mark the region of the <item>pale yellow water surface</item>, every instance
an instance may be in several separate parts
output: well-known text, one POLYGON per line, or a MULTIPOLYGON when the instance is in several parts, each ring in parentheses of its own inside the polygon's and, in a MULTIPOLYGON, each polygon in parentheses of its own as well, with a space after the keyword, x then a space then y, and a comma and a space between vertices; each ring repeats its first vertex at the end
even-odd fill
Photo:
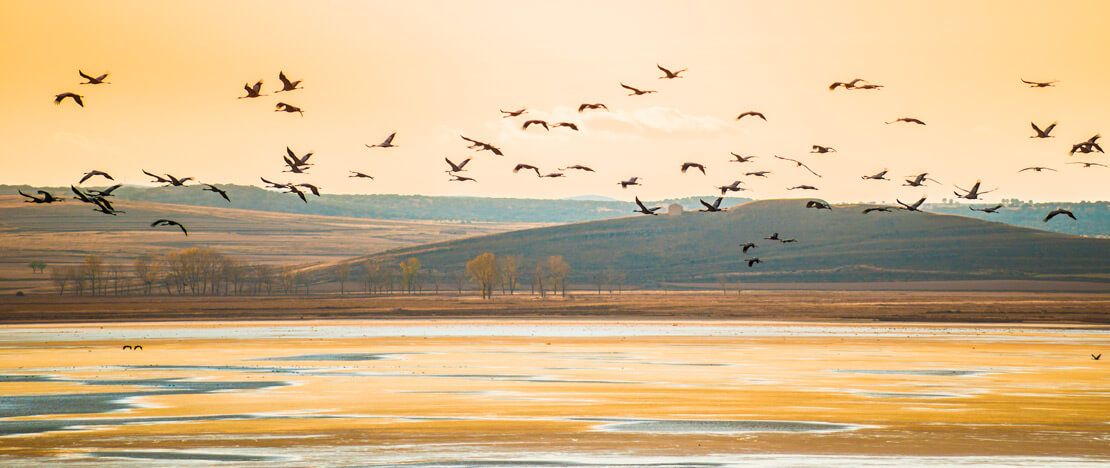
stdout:
POLYGON ((513 466, 553 465, 782 466, 952 463, 973 466, 1096 465, 1110 461, 1110 357, 1095 362, 1089 354, 1110 351, 1110 331, 1103 327, 1067 326, 614 321, 536 320, 412 320, 386 321, 125 323, 105 325, 17 325, 0 327, 0 464, 174 464, 188 462, 234 464, 486 466, 497 463, 513 466), (121 350, 124 344, 144 346, 142 350, 121 350))

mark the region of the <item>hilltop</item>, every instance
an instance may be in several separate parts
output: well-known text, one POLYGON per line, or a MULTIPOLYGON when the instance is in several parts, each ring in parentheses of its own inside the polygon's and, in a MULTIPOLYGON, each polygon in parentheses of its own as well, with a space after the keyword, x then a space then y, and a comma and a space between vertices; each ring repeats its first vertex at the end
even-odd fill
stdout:
MULTIPOLYGON (((1006 225, 963 216, 901 211, 863 215, 860 210, 868 205, 836 205, 832 211, 804 209, 805 199, 756 201, 737 206, 724 213, 687 213, 677 216, 639 216, 523 230, 397 249, 346 262, 350 263, 375 262, 394 265, 405 258, 416 257, 425 265, 443 271, 462 271, 467 261, 484 252, 523 257, 526 270, 551 255, 561 255, 573 268, 570 281, 582 284, 609 270, 624 273, 626 284, 652 287, 667 283, 730 281, 737 282, 897 281, 984 280, 1017 279, 1110 281, 1110 239, 1085 238, 1006 225), (789 244, 762 239, 774 232, 798 242, 789 244), (759 245, 748 254, 742 254, 738 243, 751 241, 759 245), (763 262, 750 269, 744 259, 758 256, 763 262)), ((325 277, 333 264, 313 268, 320 279, 325 277)))

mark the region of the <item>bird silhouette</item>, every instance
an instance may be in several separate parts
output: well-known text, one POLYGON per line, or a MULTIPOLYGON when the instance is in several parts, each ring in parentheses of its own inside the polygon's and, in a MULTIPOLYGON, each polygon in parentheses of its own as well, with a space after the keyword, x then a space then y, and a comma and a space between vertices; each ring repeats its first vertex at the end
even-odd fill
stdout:
POLYGON ((1091 354, 1092 359, 1095 360, 1100 360, 1101 356, 1101 353, 1097 354, 1091 354))
POLYGON ((812 208, 820 210, 821 209, 826 209, 831 210, 832 208, 828 203, 816 200, 811 200, 806 203, 806 208, 812 208))
POLYGON ((662 209, 662 207, 652 207, 650 208, 646 206, 635 196, 635 202, 639 209, 632 211, 648 215, 657 215, 656 211, 662 209))
POLYGON ((351 173, 352 174, 347 177, 352 178, 365 178, 373 180, 375 178, 374 177, 364 173, 355 171, 350 171, 351 173))
POLYGON ((472 181, 477 182, 477 180, 473 178, 463 176, 456 174, 452 174, 450 175, 454 178, 449 180, 450 181, 460 181, 458 182, 472 181))
POLYGON ((578 112, 580 113, 587 109, 594 110, 600 109, 604 109, 608 111, 607 105, 600 103, 592 103, 594 104, 586 103, 582 103, 578 108, 578 112))
POLYGON ((289 191, 287 193, 292 193, 298 196, 303 202, 307 204, 307 198, 302 190, 299 189, 297 185, 293 184, 287 184, 284 188, 289 191))
POLYGON ((59 105, 66 98, 70 98, 81 107, 84 107, 83 100, 83 96, 70 92, 63 93, 55 95, 54 104, 59 105))
POLYGON ((255 98, 259 97, 266 96, 260 93, 263 82, 263 80, 260 80, 252 86, 248 83, 243 86, 248 95, 239 97, 239 99, 251 98, 255 98))
POLYGON ((97 197, 106 197, 113 196, 113 192, 118 188, 122 187, 122 184, 117 184, 101 190, 95 189, 87 189, 87 193, 88 193, 97 197))
POLYGON ((93 170, 84 174, 82 178, 80 179, 78 183, 83 183, 90 178, 98 175, 103 177, 109 180, 115 180, 112 176, 105 172, 97 170, 93 170))
POLYGON ((1048 126, 1044 129, 1039 128, 1034 122, 1030 122, 1032 128, 1035 132, 1035 135, 1029 137, 1032 138, 1052 138, 1053 136, 1049 135, 1056 126, 1058 122, 1054 122, 1048 126))
POLYGON ((642 185, 638 183, 639 178, 637 177, 631 177, 631 178, 625 181, 618 182, 618 185, 620 185, 623 190, 629 186, 631 186, 642 185))
POLYGON ((748 258, 744 261, 746 261, 749 268, 751 268, 755 265, 753 264, 762 263, 760 259, 761 258, 748 258))
POLYGON ((218 194, 227 201, 229 202, 231 201, 226 191, 223 190, 211 184, 203 184, 207 186, 201 190, 213 192, 218 194))
POLYGON ((528 120, 523 123, 522 129, 526 130, 530 125, 537 125, 541 126, 546 130, 550 130, 547 122, 543 120, 535 119, 531 120, 528 120))
POLYGON ((855 88, 857 83, 866 81, 860 78, 856 78, 849 82, 834 82, 830 85, 828 89, 832 91, 839 87, 843 87, 846 89, 850 90, 855 88))
POLYGON ((627 85, 623 83, 620 83, 620 86, 633 92, 627 95, 629 96, 655 93, 658 91, 650 90, 641 90, 627 85))
POLYGON ((576 124, 568 122, 560 122, 552 125, 554 126, 552 127, 564 127, 569 128, 575 131, 579 131, 579 130, 576 124))
POLYGON ((313 195, 318 197, 320 196, 319 187, 312 184, 306 183, 299 183, 301 184, 297 184, 297 186, 308 188, 313 195))
POLYGON ((721 195, 725 195, 729 191, 744 191, 748 190, 739 186, 744 182, 740 180, 735 180, 729 185, 719 186, 715 187, 720 190, 721 195))
POLYGON ((260 177, 260 178, 264 183, 268 184, 268 188, 279 189, 284 189, 288 188, 292 184, 288 183, 283 184, 270 181, 264 178, 260 177))
POLYGON ((791 187, 787 188, 787 190, 796 190, 800 189, 805 190, 818 190, 818 188, 810 185, 798 185, 791 187))
POLYGON ((1056 80, 1045 82, 1028 81, 1022 78, 1021 81, 1026 84, 1030 85, 1030 87, 1037 88, 1052 87, 1060 80, 1056 80))
POLYGON ((1033 166, 1035 167, 1030 167, 1024 168, 1018 171, 1019 173, 1022 172, 1026 171, 1031 170, 1035 172, 1041 172, 1045 170, 1051 170, 1049 171, 1059 172, 1055 169, 1041 166, 1033 166))
POLYGON ((1004 205, 998 204, 990 207, 979 208, 973 207, 968 207, 972 211, 977 211, 986 213, 991 214, 996 213, 1004 205))
POLYGON ((724 197, 718 197, 714 203, 710 204, 699 198, 699 202, 706 208, 698 211, 711 212, 720 212, 728 210, 720 208, 720 205, 724 197))
POLYGON ((89 84, 93 85, 104 84, 110 84, 109 82, 103 81, 108 77, 109 73, 105 73, 97 77, 93 77, 85 73, 79 69, 79 75, 88 81, 79 84, 89 84))
POLYGON ((501 113, 506 114, 501 117, 503 118, 507 118, 520 116, 528 110, 526 108, 522 108, 516 111, 507 111, 499 109, 501 113))
POLYGON ((487 150, 492 152, 498 156, 503 156, 502 151, 498 148, 490 144, 471 139, 467 137, 460 135, 461 138, 471 143, 468 147, 475 150, 480 151, 487 150))
POLYGON ((658 69, 664 72, 664 76, 659 77, 659 79, 668 79, 683 78, 678 75, 688 69, 684 69, 678 70, 673 72, 657 64, 658 69))
POLYGON ((757 244, 751 242, 747 242, 739 245, 742 246, 742 253, 748 253, 749 250, 757 247, 757 244))
POLYGON ((923 173, 913 176, 906 176, 909 177, 913 177, 913 179, 906 179, 906 183, 902 186, 907 186, 918 187, 923 186, 926 180, 935 182, 940 184, 940 182, 934 179, 927 177, 928 173, 923 173))
POLYGON ((741 163, 752 162, 752 159, 759 157, 752 155, 746 156, 742 156, 735 153, 729 152, 735 158, 729 161, 732 162, 736 162, 741 163))
POLYGON ((810 153, 822 154, 832 152, 836 152, 835 148, 817 145, 812 145, 812 149, 810 153))
POLYGON ((151 227, 157 227, 162 225, 171 226, 176 226, 188 237, 188 233, 185 227, 176 221, 167 219, 159 219, 151 223, 151 227))
POLYGON ((705 176, 706 170, 705 166, 699 163, 691 162, 684 162, 681 167, 681 172, 685 174, 689 168, 695 168, 701 171, 705 176))
POLYGON ((544 174, 539 177, 543 178, 560 178, 565 176, 565 174, 561 172, 554 172, 550 173, 544 174))
POLYGON ((451 168, 448 172, 460 172, 465 171, 464 167, 470 162, 472 158, 467 158, 460 163, 456 164, 449 159, 445 157, 445 161, 448 163, 451 168))
POLYGON ((912 204, 907 204, 897 199, 896 198, 896 202, 902 205, 903 209, 907 211, 920 211, 919 208, 923 203, 926 199, 926 197, 923 197, 916 202, 912 204))
POLYGON ((782 157, 774 154, 774 157, 783 160, 790 161, 795 163, 797 167, 801 167, 812 173, 814 175, 818 177, 822 177, 821 175, 812 170, 809 166, 805 164, 800 161, 794 159, 782 157))
POLYGON ((122 348, 122 350, 131 350, 132 348, 132 346, 130 345, 123 345, 122 348))
POLYGON ((1088 168, 1093 166, 1108 167, 1107 165, 1102 164, 1094 162, 1069 162, 1065 164, 1083 164, 1083 168, 1088 168))
POLYGON ((767 120, 763 113, 755 111, 747 111, 740 114, 736 117, 736 120, 740 120, 744 117, 749 116, 759 117, 765 121, 767 120))
POLYGON ((924 122, 916 118, 903 117, 897 119, 893 121, 885 122, 887 124, 891 124, 899 122, 912 123, 920 125, 926 125, 924 122))
POLYGON ((872 212, 890 212, 890 208, 886 207, 869 207, 871 208, 867 208, 862 211, 863 214, 868 214, 872 212))
POLYGON ((572 169, 590 172, 596 172, 592 168, 582 165, 573 165, 558 169, 564 171, 572 169))
POLYGON ((998 190, 996 189, 985 191, 979 191, 980 185, 981 187, 981 182, 977 180, 970 190, 961 188, 954 185, 957 189, 965 191, 964 195, 954 191, 954 193, 958 198, 962 198, 966 199, 971 200, 979 199, 979 196, 988 193, 998 190))
POLYGON ((538 177, 542 175, 537 167, 532 165, 521 163, 523 164, 518 164, 513 168, 513 173, 518 173, 521 169, 527 170, 531 170, 535 171, 535 172, 538 177))
POLYGON ((275 106, 275 112, 279 112, 296 113, 303 117, 303 111, 301 108, 282 102, 278 102, 275 106))
POLYGON ((1100 145, 1096 142, 1100 138, 1100 134, 1096 134, 1087 140, 1073 145, 1068 154, 1075 154, 1076 152, 1083 153, 1091 153, 1096 151, 1102 153, 1104 152, 1100 145))
POLYGON ((297 86, 303 81, 302 80, 292 81, 287 78, 283 71, 279 71, 279 80, 282 82, 283 88, 275 92, 285 92, 303 88, 297 86))
POLYGON ((283 156, 283 160, 288 167, 288 170, 283 170, 283 172, 290 172, 299 174, 301 173, 305 173, 308 167, 304 165, 300 165, 295 161, 287 156, 283 156))
POLYGON ((1054 210, 1047 214, 1043 220, 1043 222, 1047 222, 1053 218, 1059 215, 1065 215, 1073 220, 1076 220, 1076 218, 1072 212, 1063 208, 1054 210))
POLYGON ((770 171, 755 171, 751 172, 748 172, 743 175, 749 176, 760 177, 766 177, 767 175, 773 173, 770 171))
POLYGON ((865 175, 860 178, 867 180, 891 180, 885 178, 885 176, 889 170, 885 169, 873 175, 865 175))
POLYGON ((49 192, 42 190, 36 191, 41 197, 37 197, 25 193, 20 190, 17 190, 19 194, 29 199, 23 201, 25 202, 39 204, 46 204, 64 201, 64 199, 58 198, 53 195, 49 192))
POLYGON ((364 145, 371 149, 376 147, 381 148, 386 148, 397 147, 397 145, 392 144, 392 142, 396 136, 397 132, 393 132, 381 143, 374 145, 364 145))
POLYGON ((303 156, 298 157, 295 153, 291 148, 287 146, 286 152, 289 158, 293 161, 295 165, 302 166, 308 166, 313 165, 307 161, 309 158, 315 154, 312 151, 308 152, 303 156))

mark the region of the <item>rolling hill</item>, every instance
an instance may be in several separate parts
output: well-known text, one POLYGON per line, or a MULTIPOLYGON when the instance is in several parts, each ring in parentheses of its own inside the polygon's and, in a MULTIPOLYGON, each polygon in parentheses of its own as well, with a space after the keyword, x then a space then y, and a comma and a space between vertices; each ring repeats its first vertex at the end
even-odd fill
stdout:
MULTIPOLYGON (((1023 228, 961 216, 901 211, 863 215, 860 210, 869 205, 837 205, 832 211, 804 209, 805 200, 765 200, 743 204, 723 213, 688 212, 677 216, 639 216, 522 230, 396 249, 345 262, 359 264, 367 261, 393 265, 408 257, 418 258, 425 266, 443 271, 462 271, 467 261, 484 252, 523 257, 526 272, 537 262, 552 255, 561 255, 573 269, 569 282, 585 284, 595 275, 609 271, 624 272, 626 284, 650 287, 665 283, 731 281, 756 282, 1001 280, 1005 279, 1078 280, 1110 282, 1110 239, 1087 238, 1023 228), (774 232, 798 242, 789 244, 762 239, 774 232), (751 241, 759 245, 748 254, 742 254, 738 243, 751 241), (763 262, 750 269, 744 259, 758 256, 763 262)), ((312 267, 313 273, 324 281, 335 264, 312 267)))

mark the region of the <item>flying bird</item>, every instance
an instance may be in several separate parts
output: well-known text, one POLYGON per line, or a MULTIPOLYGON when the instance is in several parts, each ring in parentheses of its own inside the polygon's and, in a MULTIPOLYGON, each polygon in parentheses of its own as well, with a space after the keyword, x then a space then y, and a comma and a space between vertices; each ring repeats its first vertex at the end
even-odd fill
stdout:
POLYGON ((916 202, 912 204, 908 204, 904 203, 897 199, 896 198, 896 202, 903 206, 903 209, 907 211, 919 211, 918 207, 919 208, 923 203, 926 199, 926 197, 923 197, 916 202))
POLYGON ((904 186, 918 187, 923 186, 926 180, 935 182, 940 184, 940 182, 934 179, 926 177, 928 173, 923 173, 913 176, 906 176, 909 177, 913 177, 913 179, 906 179, 904 186))
POLYGON ((561 122, 554 124, 553 127, 566 127, 571 129, 575 131, 579 131, 579 130, 576 124, 568 122, 561 122))
POLYGON ((856 78, 849 82, 834 82, 829 86, 829 90, 832 91, 841 86, 849 90, 855 88, 857 83, 864 81, 864 79, 856 78))
POLYGON ((1100 360, 1101 356, 1101 353, 1097 354, 1091 354, 1092 359, 1095 360, 1100 360))
POLYGON ((685 174, 689 168, 695 168, 701 171, 705 176, 706 170, 705 166, 699 163, 691 162, 684 162, 681 167, 681 172, 685 174))
POLYGON ((308 167, 305 165, 300 165, 295 161, 287 156, 283 156, 283 160, 289 168, 288 170, 284 170, 283 172, 290 172, 299 174, 301 173, 305 173, 308 167))
POLYGON ((349 175, 349 178, 367 178, 372 180, 375 178, 374 177, 364 173, 355 171, 350 171, 352 175, 349 175))
POLYGON ((585 171, 592 172, 596 172, 591 168, 586 166, 580 165, 573 165, 564 168, 560 168, 559 170, 564 171, 572 169, 585 171))
POLYGON ((223 190, 211 184, 203 184, 207 186, 201 190, 213 192, 218 194, 227 201, 229 202, 231 201, 226 191, 223 190))
POLYGON ((742 247, 742 253, 747 253, 750 249, 755 248, 758 246, 756 244, 751 242, 747 242, 747 243, 740 244, 742 247))
POLYGON ((1052 87, 1060 80, 1056 80, 1045 82, 1040 82, 1024 80, 1022 77, 1021 81, 1026 84, 1030 85, 1030 87, 1037 88, 1052 87))
POLYGON ((629 96, 655 93, 658 91, 652 90, 642 90, 623 84, 625 83, 620 83, 620 86, 633 92, 627 95, 629 96))
POLYGON ((885 174, 889 171, 885 169, 880 172, 873 175, 865 175, 860 178, 867 180, 891 180, 884 178, 885 174))
POLYGON ((252 86, 248 83, 243 86, 248 95, 239 97, 239 99, 250 98, 255 98, 266 95, 260 94, 260 93, 263 80, 260 80, 252 86))
POLYGON ((818 190, 818 188, 810 185, 798 185, 796 186, 787 188, 787 190, 794 190, 798 189, 807 190, 818 190))
POLYGON ((1096 142, 1100 138, 1100 134, 1096 134, 1084 142, 1073 145, 1071 151, 1070 149, 1069 154, 1073 154, 1077 152, 1084 153, 1091 153, 1095 151, 1102 153, 1104 152, 1100 145, 1096 142))
POLYGON ((753 267, 755 265, 753 264, 761 263, 761 260, 758 258, 749 258, 744 261, 746 261, 749 268, 753 267))
POLYGON ((518 173, 521 169, 527 170, 531 170, 535 171, 535 172, 538 177, 542 175, 537 167, 532 165, 521 163, 523 164, 518 164, 513 168, 513 173, 518 173))
POLYGON ((83 107, 83 96, 70 92, 66 92, 64 93, 58 94, 55 96, 54 103, 58 105, 66 98, 70 98, 80 106, 83 107))
POLYGON ((994 206, 981 208, 969 207, 970 211, 977 211, 986 213, 991 214, 996 213, 1004 205, 998 204, 994 206))
POLYGON ((97 197, 106 197, 113 196, 112 194, 116 189, 120 188, 124 184, 117 184, 101 190, 93 189, 88 189, 87 192, 97 197))
POLYGON ((716 188, 720 189, 721 195, 725 195, 729 191, 744 191, 748 190, 739 186, 744 182, 740 180, 735 180, 730 185, 718 186, 716 188))
POLYGON ((458 181, 462 182, 467 181, 472 181, 477 182, 477 180, 476 179, 456 174, 452 174, 450 175, 454 178, 449 180, 450 181, 458 181))
POLYGON ((1053 138, 1050 134, 1056 126, 1058 122, 1054 122, 1048 126, 1044 129, 1039 128, 1035 123, 1031 122, 1030 123, 1036 134, 1029 138, 1053 138))
POLYGON ((313 164, 308 163, 308 159, 315 153, 311 151, 300 157, 298 157, 287 145, 287 154, 296 165, 301 166, 309 166, 313 164))
POLYGON ((304 203, 307 203, 307 199, 303 191, 297 188, 297 185, 291 184, 287 184, 284 188, 290 191, 287 193, 293 193, 297 195, 304 203))
POLYGON ((640 201, 637 196, 635 198, 635 202, 639 209, 632 211, 648 215, 657 215, 656 211, 662 209, 662 207, 653 207, 649 208, 640 201))
POLYGON ((456 164, 449 159, 445 157, 445 161, 448 163, 451 168, 448 172, 460 172, 465 171, 464 167, 470 162, 472 158, 467 158, 460 163, 456 164))
POLYGON ((29 199, 23 202, 39 204, 46 204, 65 201, 63 199, 55 197, 49 192, 42 190, 36 192, 41 195, 41 198, 30 195, 18 190, 19 194, 29 199))
POLYGON ((678 70, 673 72, 657 64, 657 68, 665 73, 665 75, 660 77, 658 79, 668 79, 683 78, 678 75, 688 69, 684 69, 678 70))
POLYGON ((1033 166, 1035 167, 1030 167, 1024 168, 1018 171, 1019 173, 1024 171, 1031 170, 1035 172, 1041 172, 1045 170, 1050 170, 1055 172, 1059 172, 1055 169, 1039 166, 1033 166))
POLYGON ((711 212, 717 212, 726 211, 727 209, 720 208, 720 204, 723 198, 724 197, 718 197, 714 203, 710 204, 699 198, 699 202, 706 208, 698 211, 711 212))
POLYGON ((810 153, 814 153, 821 154, 832 152, 836 152, 835 148, 817 145, 812 145, 812 149, 810 153))
POLYGON ((530 125, 538 125, 542 126, 546 130, 550 130, 547 122, 543 120, 535 119, 531 120, 528 120, 523 123, 522 129, 526 130, 530 125))
POLYGON ((369 148, 373 148, 377 147, 382 148, 388 148, 395 147, 398 145, 393 145, 392 142, 398 132, 393 132, 381 143, 374 145, 364 145, 369 148))
POLYGON ((88 81, 79 84, 90 84, 94 85, 103 84, 110 84, 109 82, 103 81, 108 77, 109 73, 105 73, 97 77, 93 77, 84 73, 83 71, 79 70, 79 75, 88 81))
POLYGON ((275 105, 275 112, 297 113, 303 117, 303 111, 301 108, 282 102, 280 102, 275 105))
POLYGON ((607 105, 600 103, 592 103, 594 104, 586 103, 582 103, 578 108, 578 112, 580 113, 588 109, 593 110, 600 109, 604 109, 608 111, 607 105))
POLYGON ((766 240, 780 240, 780 237, 778 232, 774 232, 771 236, 763 238, 766 240))
POLYGON ((539 176, 542 178, 558 178, 563 177, 566 175, 564 173, 560 172, 553 172, 551 173, 546 174, 539 176))
POLYGON ((115 180, 112 176, 105 172, 97 170, 93 170, 84 174, 82 178, 80 179, 78 183, 83 183, 90 178, 98 175, 103 177, 109 180, 115 180))
POLYGON ((170 226, 177 226, 187 237, 188 233, 185 227, 176 221, 171 220, 167 219, 159 219, 152 223, 151 222, 151 227, 155 227, 163 225, 170 226))
POLYGON ((633 186, 640 185, 638 182, 639 178, 637 177, 631 177, 631 178, 625 181, 618 182, 618 185, 622 185, 621 186, 623 190, 629 186, 633 186))
POLYGON ((740 114, 736 117, 736 120, 740 120, 744 117, 749 116, 759 117, 765 121, 767 120, 763 113, 755 111, 748 111, 740 114))
POLYGON ((743 175, 749 176, 760 177, 766 177, 767 175, 773 173, 770 171, 756 171, 752 172, 748 172, 743 175))
POLYGON ((833 208, 829 204, 821 201, 815 200, 811 200, 806 203, 806 208, 812 208, 820 210, 821 209, 826 209, 830 210, 833 208))
POLYGON ((741 163, 752 162, 752 159, 759 157, 752 155, 746 156, 742 156, 735 153, 729 152, 735 158, 728 162, 736 162, 741 163))
POLYGON ((526 113, 527 109, 526 108, 522 108, 516 111, 507 111, 499 109, 500 113, 506 114, 501 117, 503 118, 507 118, 520 116, 521 114, 526 113))
POLYGON ((1059 215, 1065 215, 1073 220, 1077 220, 1073 213, 1068 210, 1064 209, 1056 209, 1047 214, 1043 220, 1043 222, 1047 222, 1053 218, 1059 215))
POLYGON ((897 119, 893 121, 885 122, 887 124, 891 124, 895 123, 900 122, 912 123, 920 125, 926 125, 924 122, 915 118, 903 117, 897 119))
POLYGON ((292 81, 287 78, 283 71, 279 71, 279 80, 282 82, 283 88, 275 92, 283 92, 292 91, 298 89, 304 89, 298 86, 303 80, 292 81))
POLYGON ((961 195, 960 193, 954 191, 954 193, 958 198, 962 198, 970 200, 978 199, 979 195, 981 195, 992 192, 998 190, 996 189, 985 191, 980 192, 979 190, 981 182, 977 180, 970 190, 964 189, 954 185, 958 190, 963 190, 965 193, 961 195))
POLYGON ((308 188, 311 192, 313 195, 318 197, 320 196, 319 187, 316 186, 312 184, 306 183, 300 183, 302 184, 297 184, 297 186, 304 187, 308 188))
POLYGON ((480 151, 486 150, 490 151, 499 156, 503 156, 502 151, 498 148, 490 144, 471 139, 464 136, 460 135, 461 138, 471 143, 468 147, 475 150, 480 151))
POLYGON ((264 178, 259 177, 264 183, 268 184, 268 188, 279 189, 286 189, 293 184, 288 183, 282 184, 270 181, 264 178))
POLYGON ((157 175, 156 175, 144 170, 142 170, 143 173, 154 178, 154 183, 170 183, 170 180, 157 175))
POLYGON ((1092 162, 1069 162, 1065 164, 1081 164, 1085 165, 1082 167, 1086 168, 1094 166, 1108 167, 1106 165, 1098 163, 1092 162))
POLYGON ((869 207, 871 208, 867 208, 862 211, 863 214, 868 214, 872 212, 890 212, 890 208, 888 207, 869 207))
POLYGON ((774 157, 783 160, 790 161, 795 163, 797 167, 803 167, 814 175, 818 177, 822 177, 821 175, 812 170, 809 166, 805 164, 800 161, 794 159, 782 157, 774 154, 774 157))
POLYGON ((143 170, 144 174, 156 178, 153 182, 158 183, 164 183, 169 185, 167 186, 183 186, 188 181, 194 179, 191 177, 186 177, 180 179, 170 174, 165 174, 165 178, 156 175, 143 170))

